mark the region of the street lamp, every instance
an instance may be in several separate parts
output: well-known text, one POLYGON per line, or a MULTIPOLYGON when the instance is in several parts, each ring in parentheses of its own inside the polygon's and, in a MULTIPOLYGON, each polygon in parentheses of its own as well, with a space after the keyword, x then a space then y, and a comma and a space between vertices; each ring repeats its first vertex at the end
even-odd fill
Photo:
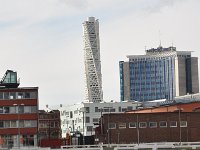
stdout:
POLYGON ((20 120, 19 115, 20 111, 19 113, 19 108, 20 106, 24 106, 23 102, 22 104, 13 104, 13 106, 15 106, 15 112, 17 112, 18 120, 18 147, 20 150, 20 122, 19 124, 20 120), (17 109, 16 108, 18 108, 18 111, 16 111, 17 109))

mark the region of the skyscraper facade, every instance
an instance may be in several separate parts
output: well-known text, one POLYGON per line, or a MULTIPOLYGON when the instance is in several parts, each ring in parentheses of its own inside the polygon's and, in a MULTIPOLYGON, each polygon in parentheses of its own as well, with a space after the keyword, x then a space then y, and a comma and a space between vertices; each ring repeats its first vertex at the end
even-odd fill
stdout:
POLYGON ((90 102, 100 102, 103 100, 102 83, 101 65, 100 56, 100 50, 99 31, 99 24, 98 20, 95 20, 95 17, 89 17, 88 20, 83 23, 83 30, 84 50, 84 60, 85 68, 86 88, 86 100, 88 100, 90 102))
POLYGON ((191 51, 176 51, 176 47, 163 48, 160 45, 157 49, 153 48, 146 51, 146 55, 130 55, 126 57, 130 60, 126 62, 122 61, 119 62, 120 72, 120 91, 121 101, 127 100, 146 101, 161 99, 173 100, 174 97, 188 94, 197 93, 199 92, 198 66, 198 57, 191 57, 191 51))

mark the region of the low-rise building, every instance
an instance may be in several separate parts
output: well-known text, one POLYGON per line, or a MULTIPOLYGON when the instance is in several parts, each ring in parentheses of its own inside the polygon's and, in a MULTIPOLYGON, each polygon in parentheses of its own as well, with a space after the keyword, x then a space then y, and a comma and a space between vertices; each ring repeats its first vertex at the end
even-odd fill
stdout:
POLYGON ((60 111, 58 110, 53 110, 49 112, 47 112, 43 110, 39 110, 39 111, 38 115, 39 113, 38 125, 39 141, 43 139, 60 139, 61 137, 60 118, 60 111))
POLYGON ((38 132, 38 124, 37 126, 38 118, 38 87, 18 87, 19 85, 19 81, 17 78, 17 73, 11 70, 7 70, 3 78, 0 82, 0 148, 5 147, 14 147, 33 146, 37 146, 37 142, 38 140, 37 136, 38 132))
POLYGON ((131 101, 132 102, 117 102, 111 101, 113 102, 102 102, 98 103, 90 102, 83 102, 68 106, 63 106, 60 108, 61 118, 62 137, 66 137, 66 133, 69 132, 73 133, 78 131, 79 132, 85 137, 86 140, 90 135, 90 137, 95 135, 95 130, 94 130, 98 125, 100 117, 104 114, 122 113, 129 110, 129 111, 132 110, 136 109, 137 106, 140 106, 140 103, 131 101))
POLYGON ((114 143, 121 144, 128 143, 126 144, 137 143, 164 142, 193 142, 200 141, 200 112, 185 112, 178 111, 174 112, 169 112, 147 113, 133 113, 111 114, 107 114, 103 115, 102 120, 103 123, 96 129, 96 133, 95 137, 97 142, 108 144, 114 143))

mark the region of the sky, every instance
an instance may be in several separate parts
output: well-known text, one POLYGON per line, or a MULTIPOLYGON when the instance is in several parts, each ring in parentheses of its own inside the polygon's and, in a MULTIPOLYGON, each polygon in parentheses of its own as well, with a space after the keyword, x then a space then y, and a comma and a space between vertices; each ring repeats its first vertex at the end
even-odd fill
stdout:
POLYGON ((102 72, 103 92, 105 101, 115 100, 120 102, 119 65, 119 61, 123 60, 127 60, 126 55, 136 55, 145 54, 145 49, 154 48, 158 47, 160 43, 164 47, 174 46, 180 51, 186 50, 193 51, 192 56, 200 57, 200 0, 16 0, 0 0, 0 79, 8 69, 17 71, 21 83, 20 87, 39 87, 39 105, 41 110, 48 104, 50 108, 61 105, 70 105, 78 102, 82 102, 85 98, 84 64, 84 60, 82 30, 82 24, 88 17, 92 16, 99 20, 100 26, 100 47, 102 72))

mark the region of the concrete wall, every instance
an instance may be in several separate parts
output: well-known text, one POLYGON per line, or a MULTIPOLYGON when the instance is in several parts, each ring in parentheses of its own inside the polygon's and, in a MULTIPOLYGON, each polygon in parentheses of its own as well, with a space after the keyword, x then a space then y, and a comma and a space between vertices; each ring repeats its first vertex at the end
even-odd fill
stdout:
POLYGON ((179 95, 175 95, 177 96, 180 96, 188 94, 186 92, 186 67, 185 63, 186 65, 185 60, 185 58, 183 57, 178 57, 178 66, 179 78, 178 76, 179 80, 178 78, 179 82, 179 86, 178 84, 179 88, 179 95))
POLYGON ((124 100, 130 100, 130 75, 129 62, 124 62, 123 65, 124 81, 124 100))
POLYGON ((192 57, 191 60, 191 65, 192 63, 191 67, 192 79, 192 92, 195 93, 199 93, 199 83, 198 68, 198 58, 196 57, 192 57))

